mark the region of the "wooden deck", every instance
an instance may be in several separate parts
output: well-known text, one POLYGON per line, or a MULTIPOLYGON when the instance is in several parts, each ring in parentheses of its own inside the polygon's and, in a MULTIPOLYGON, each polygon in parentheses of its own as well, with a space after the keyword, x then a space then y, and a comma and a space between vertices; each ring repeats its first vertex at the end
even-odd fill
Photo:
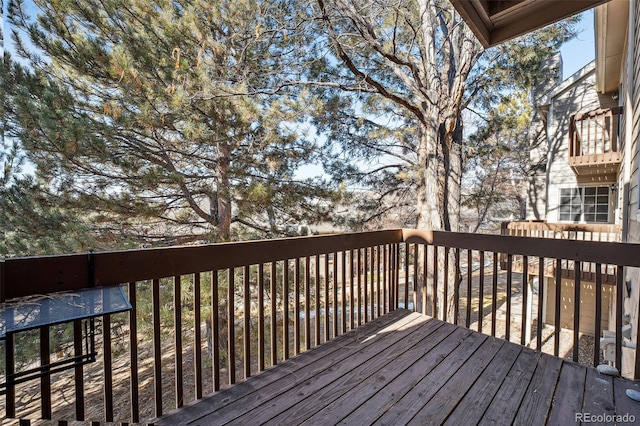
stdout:
POLYGON ((633 414, 640 422, 640 404, 624 395, 627 388, 640 389, 640 384, 599 374, 595 369, 586 367, 418 314, 400 309, 251 378, 156 420, 156 424, 165 425, 187 424, 192 425, 253 424, 291 425, 370 424, 391 425, 414 424, 528 424, 574 424, 577 412, 598 415, 633 414))

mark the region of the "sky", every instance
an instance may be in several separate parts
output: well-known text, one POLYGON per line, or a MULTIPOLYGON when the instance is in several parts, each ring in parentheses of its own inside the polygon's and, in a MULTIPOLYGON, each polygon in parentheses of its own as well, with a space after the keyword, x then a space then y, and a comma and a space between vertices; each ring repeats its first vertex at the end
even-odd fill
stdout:
POLYGON ((561 49, 561 53, 563 61, 563 80, 568 78, 593 60, 595 56, 594 31, 594 14, 593 10, 589 10, 581 14, 581 19, 578 25, 579 35, 568 43, 565 43, 561 49))

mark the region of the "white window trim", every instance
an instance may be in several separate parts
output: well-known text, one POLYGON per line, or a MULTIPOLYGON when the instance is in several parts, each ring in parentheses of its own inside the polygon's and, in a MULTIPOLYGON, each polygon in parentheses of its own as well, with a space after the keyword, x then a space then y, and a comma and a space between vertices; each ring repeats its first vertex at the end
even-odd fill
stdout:
POLYGON ((614 214, 612 211, 612 203, 613 197, 610 184, 601 185, 580 185, 559 187, 557 193, 557 219, 559 223, 565 223, 570 224, 574 223, 587 224, 609 224, 613 223, 612 219, 615 220, 614 214), (608 197, 607 222, 587 222, 584 218, 584 188, 607 188, 607 195, 608 197), (577 189, 581 190, 581 203, 580 220, 576 222, 571 220, 562 220, 560 211, 562 204, 561 202, 562 198, 562 190, 572 190, 577 189))

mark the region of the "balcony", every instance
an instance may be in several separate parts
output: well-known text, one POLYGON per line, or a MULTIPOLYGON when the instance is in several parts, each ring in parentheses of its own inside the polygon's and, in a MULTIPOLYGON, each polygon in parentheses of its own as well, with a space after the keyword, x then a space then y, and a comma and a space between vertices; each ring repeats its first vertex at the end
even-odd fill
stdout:
POLYGON ((569 141, 569 154, 568 161, 576 175, 602 175, 613 174, 617 172, 622 159, 622 155, 618 130, 623 107, 604 109, 574 115, 570 118, 569 141))
MULTIPOLYGON (((62 352, 83 353, 83 320, 74 320, 67 326, 44 326, 32 332, 7 332, 3 343, 3 417, 10 419, 42 419, 167 424, 207 424, 256 422, 325 424, 351 420, 361 423, 449 422, 453 424, 497 420, 540 419, 549 423, 574 421, 576 412, 616 414, 637 413, 637 405, 623 394, 630 388, 640 390, 640 384, 599 374, 591 366, 579 365, 579 348, 586 349, 582 334, 561 329, 561 305, 555 304, 552 334, 544 336, 541 309, 529 311, 523 284, 529 281, 529 269, 518 272, 513 266, 516 257, 556 262, 572 261, 577 269, 593 262, 596 283, 603 283, 605 265, 615 265, 619 273, 624 267, 640 267, 640 246, 632 244, 544 239, 519 236, 484 235, 398 229, 375 232, 51 257, 10 259, 0 263, 0 293, 5 303, 66 290, 122 285, 133 308, 130 312, 98 316, 96 322, 95 362, 76 363, 71 370, 49 374, 62 352), (44 374, 30 381, 22 381, 21 370, 36 367, 44 374), (69 346, 54 348, 53 342, 69 334, 69 346), (534 327, 533 340, 522 331, 534 327), (500 256, 505 256, 506 270, 501 271, 500 256), (540 353, 550 342, 551 354, 540 353)), ((615 367, 622 367, 623 275, 617 273, 614 293, 615 367)), ((603 292, 601 284, 591 307, 579 302, 571 306, 576 319, 585 308, 600 312, 603 292)), ((597 338, 587 349, 590 365, 601 364, 601 349, 597 338)), ((640 359, 635 356, 635 373, 640 373, 640 359)), ((542 307, 543 293, 537 293, 538 307, 542 307)), ((598 325, 592 332, 599 337, 603 330, 598 325)))

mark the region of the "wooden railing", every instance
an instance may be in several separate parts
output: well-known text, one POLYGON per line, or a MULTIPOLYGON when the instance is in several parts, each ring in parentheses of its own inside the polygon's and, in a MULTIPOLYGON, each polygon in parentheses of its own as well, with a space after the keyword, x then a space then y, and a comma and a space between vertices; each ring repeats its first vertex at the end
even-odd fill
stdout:
MULTIPOLYGON (((619 242, 621 238, 621 230, 619 225, 611 224, 580 224, 550 223, 543 221, 514 221, 510 222, 503 222, 501 228, 501 235, 518 236, 537 238, 585 241, 612 242, 619 242)), ((570 259, 566 259, 561 262, 561 277, 568 279, 575 279, 576 263, 570 259)), ((603 283, 612 285, 616 284, 616 265, 602 265, 603 283)), ((595 269, 596 263, 581 264, 581 281, 595 282, 595 269)), ((555 277, 557 262, 553 259, 546 259, 543 269, 545 277, 555 277)), ((531 257, 528 261, 529 275, 536 275, 539 270, 538 260, 531 257)), ((522 259, 516 259, 513 265, 514 271, 523 272, 522 259)), ((500 259, 502 268, 506 268, 506 255, 502 255, 500 259)))
POLYGON ((589 241, 612 242, 619 242, 621 238, 621 230, 619 225, 611 224, 579 224, 557 223, 550 223, 543 221, 512 221, 502 223, 501 230, 501 235, 521 236, 537 238, 544 238, 589 241))
POLYGON ((623 111, 622 107, 603 109, 577 114, 570 117, 569 140, 569 164, 574 170, 576 174, 606 174, 613 173, 617 170, 622 158, 620 142, 618 134, 619 119, 623 111))
MULTIPOLYGON (((129 313, 102 316, 96 351, 102 355, 94 365, 78 364, 69 372, 43 376, 39 387, 37 382, 15 384, 21 344, 39 345, 39 365, 49 364, 55 356, 49 348, 56 327, 41 327, 38 335, 26 340, 18 333, 7 333, 4 344, 5 417, 133 422, 146 421, 252 375, 310 348, 332 339, 393 309, 397 304, 395 286, 401 229, 375 232, 156 249, 33 258, 10 259, 0 263, 0 287, 3 300, 102 286, 124 285, 133 308, 129 313), (61 387, 56 385, 64 374, 75 379, 61 387), (35 390, 39 398, 20 405, 35 390)), ((70 324, 73 329, 70 351, 76 354, 83 352, 83 331, 81 321, 77 320, 70 324)))
MULTIPOLYGON (((517 258, 559 262, 571 259, 579 270, 584 263, 595 263, 595 306, 574 305, 573 358, 577 360, 580 342, 579 321, 581 310, 592 309, 601 317, 604 291, 602 265, 615 264, 620 272, 626 266, 640 267, 640 246, 631 244, 557 240, 552 244, 537 238, 396 229, 376 232, 196 246, 34 258, 10 259, 0 263, 0 289, 4 300, 96 286, 124 285, 133 308, 131 312, 103 316, 97 319, 96 363, 76 366, 70 373, 58 373, 30 383, 13 384, 15 374, 29 362, 19 362, 25 351, 23 345, 34 345, 35 365, 51 362, 59 355, 49 343, 64 333, 55 326, 43 327, 31 336, 8 333, 4 344, 5 370, 4 414, 9 418, 133 422, 145 422, 250 376, 353 329, 393 309, 404 307, 543 350, 545 330, 541 310, 544 288, 537 295, 537 309, 527 309, 532 295, 523 290, 530 278, 529 271, 515 272, 512 265, 517 258), (514 299, 518 293, 523 298, 520 322, 514 319, 514 299), (500 269, 499 255, 507 255, 506 272, 500 269), (530 343, 526 329, 535 326, 537 335, 530 343)), ((618 274, 615 296, 616 366, 621 366, 622 336, 622 274, 618 274)), ((79 320, 71 323, 70 353, 81 353, 83 332, 79 320)), ((556 303, 552 353, 560 354, 561 309, 556 303)), ((600 344, 597 338, 592 348, 593 364, 600 363, 600 344)), ((601 336, 600 317, 592 334, 601 336)), ((576 285, 575 300, 580 300, 580 285, 576 285)), ((558 286, 555 300, 561 300, 558 286)))

